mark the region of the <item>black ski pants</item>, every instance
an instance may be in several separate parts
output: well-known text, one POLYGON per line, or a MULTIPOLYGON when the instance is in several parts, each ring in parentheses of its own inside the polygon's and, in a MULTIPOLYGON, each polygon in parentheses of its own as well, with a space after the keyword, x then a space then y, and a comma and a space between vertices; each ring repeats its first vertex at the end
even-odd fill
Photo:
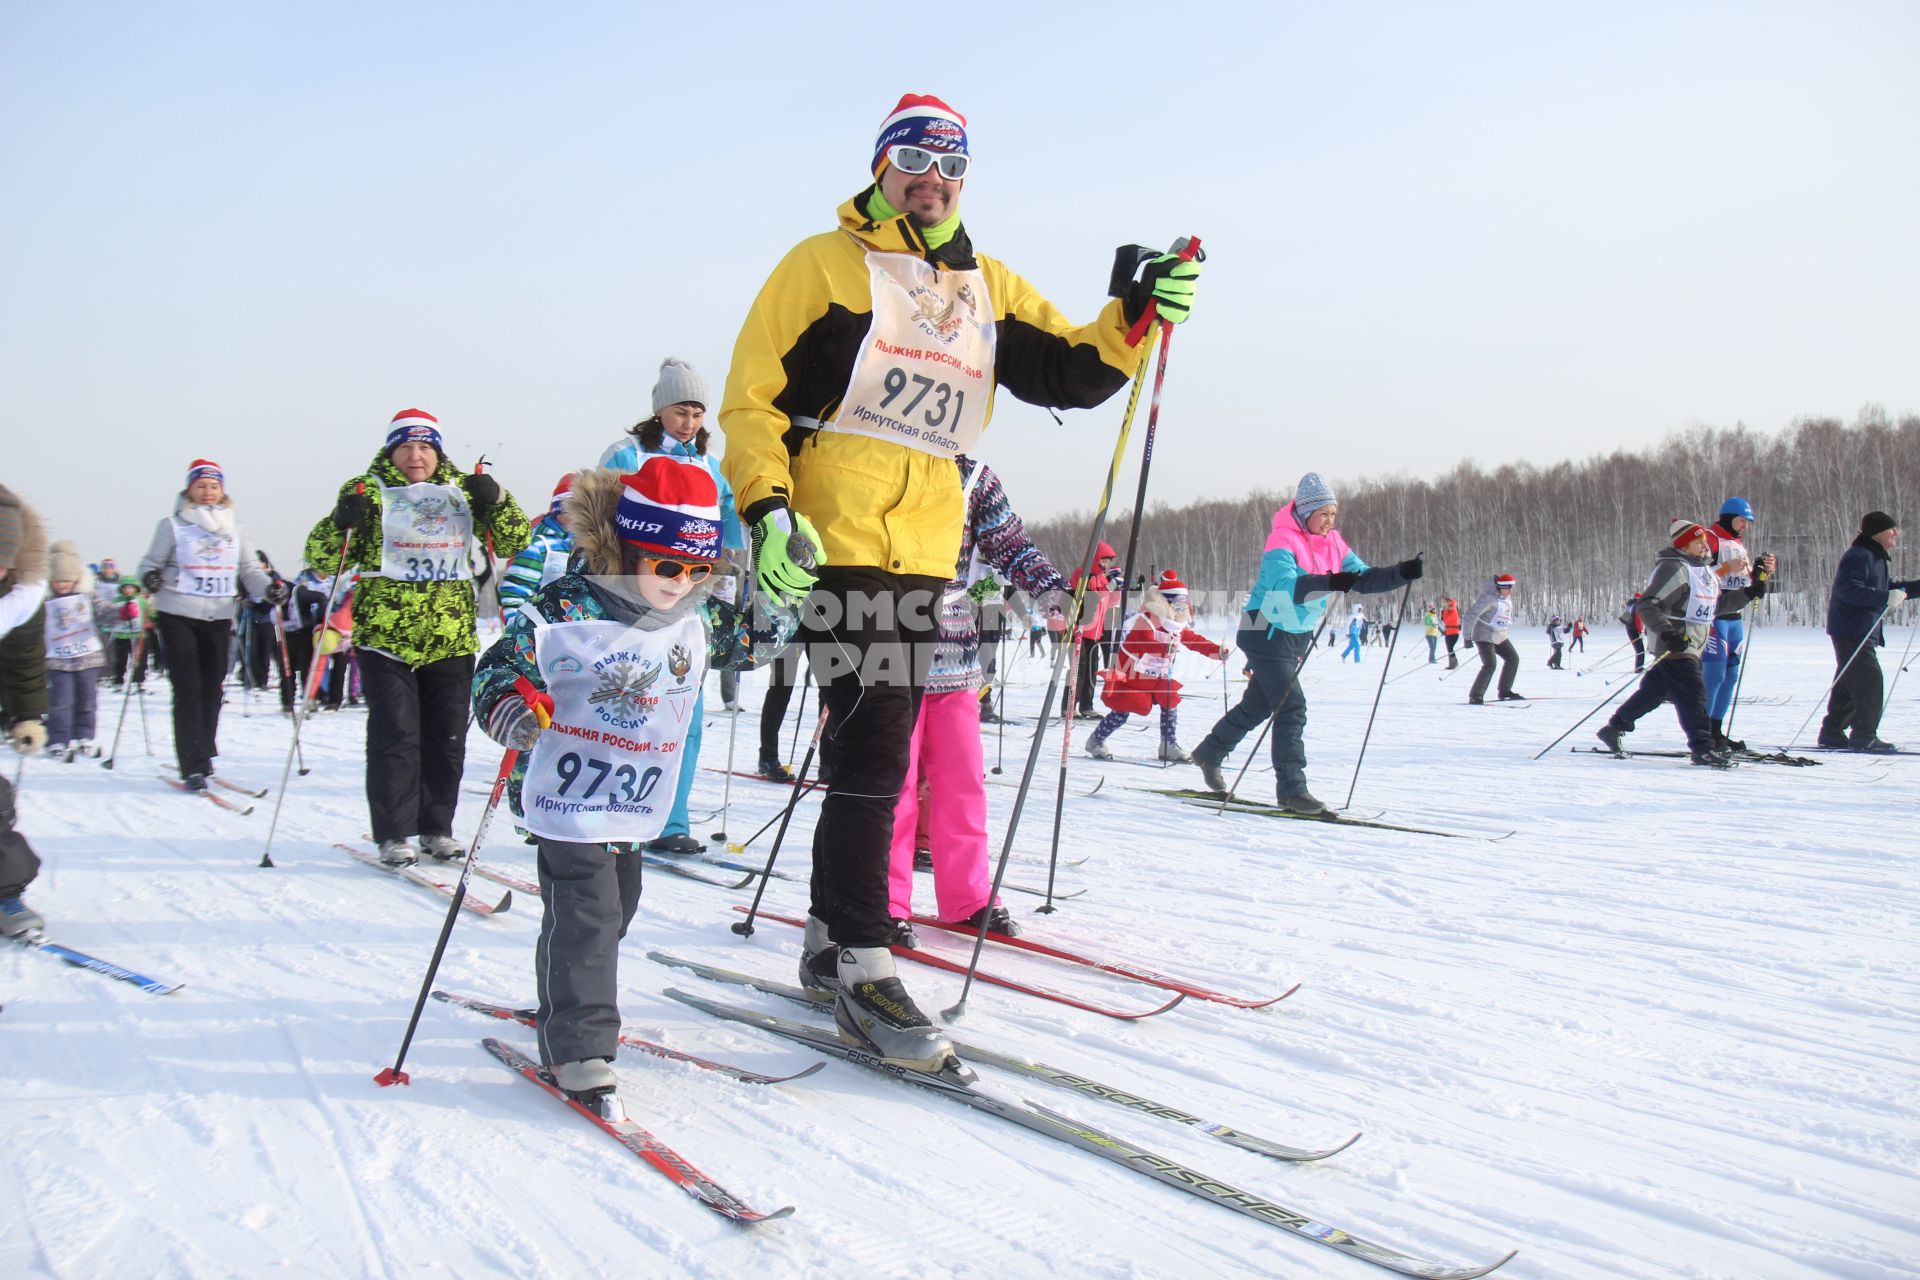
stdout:
POLYGON ((1712 728, 1707 716, 1706 693, 1700 662, 1697 655, 1685 656, 1676 653, 1653 664, 1645 673, 1639 686, 1612 715, 1610 725, 1622 732, 1631 732, 1638 720, 1663 702, 1671 701, 1690 749, 1697 751, 1710 750, 1713 746, 1712 728))
POLYGON ((538 1008, 536 1023, 542 1062, 551 1065, 591 1058, 615 1058, 621 1025, 617 1002, 618 949, 636 913, 642 891, 642 858, 625 846, 559 841, 539 836, 536 864, 544 911, 534 960, 538 1008))
POLYGON ((284 637, 287 648, 287 670, 282 673, 280 684, 280 702, 283 710, 293 710, 304 697, 306 683, 313 656, 313 635, 305 628, 297 627, 284 631, 284 637))
POLYGON ((470 654, 451 657, 416 668, 378 651, 360 649, 357 654, 367 708, 366 786, 374 841, 417 836, 451 835, 464 761, 467 719, 475 658, 470 654))
POLYGON ((1629 639, 1635 654, 1635 673, 1644 671, 1646 662, 1646 654, 1643 633, 1634 630, 1629 628, 1629 639))
POLYGON ((1470 699, 1476 701, 1482 700, 1493 678, 1496 655, 1500 662, 1500 674, 1497 693, 1502 696, 1511 693, 1519 660, 1517 651, 1510 641, 1503 639, 1498 645, 1488 642, 1475 642, 1482 666, 1470 690, 1470 699))
POLYGON ((155 620, 165 654, 173 692, 172 715, 177 761, 182 776, 211 773, 213 758, 218 754, 217 733, 232 635, 231 620, 201 620, 159 611, 155 620))
POLYGON ((769 681, 762 707, 760 722, 760 758, 762 762, 781 759, 780 744, 781 729, 799 679, 802 648, 795 644, 780 654, 768 670, 769 681))
POLYGON ((26 840, 16 829, 15 793, 10 781, 0 775, 0 898, 20 896, 37 876, 41 861, 26 840))
POLYGON ((843 946, 885 946, 890 928, 888 879, 895 807, 906 777, 911 736, 934 647, 943 580, 930 576, 900 575, 869 567, 826 567, 803 609, 802 635, 827 722, 822 739, 831 745, 832 772, 815 829, 810 911, 827 926, 830 939, 843 946))
POLYGON ((1819 733, 1826 738, 1846 736, 1854 747, 1864 746, 1876 737, 1884 702, 1883 676, 1875 645, 1870 641, 1863 645, 1859 638, 1830 637, 1835 653, 1838 677, 1830 694, 1828 706, 1819 733))
POLYGON ((1213 727, 1194 753, 1197 758, 1221 764, 1247 734, 1258 731, 1272 717, 1271 748, 1278 798, 1285 800, 1307 793, 1304 729, 1307 721, 1307 705, 1296 674, 1313 647, 1312 633, 1270 632, 1256 614, 1236 634, 1235 644, 1252 676, 1240 700, 1213 727))

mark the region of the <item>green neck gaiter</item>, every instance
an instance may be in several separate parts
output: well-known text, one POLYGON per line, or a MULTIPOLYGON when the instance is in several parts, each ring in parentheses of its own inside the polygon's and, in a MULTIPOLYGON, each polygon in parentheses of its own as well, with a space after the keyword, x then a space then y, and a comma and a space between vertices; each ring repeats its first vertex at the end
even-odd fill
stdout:
MULTIPOLYGON (((960 225, 960 217, 956 210, 950 217, 931 227, 917 227, 926 240, 930 249, 938 249, 950 241, 960 225)), ((876 184, 867 205, 868 216, 876 221, 887 221, 902 216, 902 212, 890 203, 876 184)))

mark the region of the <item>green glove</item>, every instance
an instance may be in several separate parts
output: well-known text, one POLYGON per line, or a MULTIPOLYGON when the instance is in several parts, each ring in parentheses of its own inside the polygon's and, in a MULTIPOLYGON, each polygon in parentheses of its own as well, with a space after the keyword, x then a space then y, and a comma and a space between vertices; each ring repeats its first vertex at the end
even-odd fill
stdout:
POLYGON ((991 596, 997 596, 1001 590, 1001 585, 991 573, 971 585, 968 589, 968 596, 974 604, 981 604, 991 596))
POLYGON ((817 532, 806 517, 783 506, 764 513, 754 524, 751 531, 751 544, 756 580, 762 590, 778 603, 799 603, 817 582, 816 568, 826 560, 817 532))
POLYGON ((1198 260, 1183 260, 1175 255, 1165 254, 1146 262, 1134 291, 1135 315, 1150 301, 1157 304, 1157 318, 1176 324, 1184 322, 1190 314, 1198 278, 1203 267, 1198 260))

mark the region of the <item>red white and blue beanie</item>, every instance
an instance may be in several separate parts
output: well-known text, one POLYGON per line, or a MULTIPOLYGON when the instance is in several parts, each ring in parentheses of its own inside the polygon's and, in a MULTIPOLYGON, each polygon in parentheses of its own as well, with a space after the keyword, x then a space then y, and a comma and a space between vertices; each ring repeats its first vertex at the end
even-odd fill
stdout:
POLYGON ((550 511, 556 513, 561 510, 565 497, 572 489, 576 473, 570 472, 562 476, 554 488, 550 505, 550 511))
POLYGON ((1184 597, 1189 588, 1180 578, 1176 570, 1168 569, 1162 572, 1156 584, 1159 590, 1164 594, 1177 594, 1184 597))
POLYGON ((224 475, 220 465, 211 460, 200 458, 190 463, 185 484, 189 486, 199 479, 210 478, 219 482, 224 486, 224 475))
POLYGON ((401 444, 409 442, 422 442, 431 444, 436 450, 444 454, 441 437, 437 425, 437 418, 421 409, 409 408, 396 413, 391 421, 386 440, 386 449, 389 453, 401 444))
POLYGON ((638 471, 621 476, 621 493, 615 515, 616 532, 623 543, 647 554, 693 561, 717 562, 721 554, 722 530, 718 490, 713 475, 702 460, 657 456, 648 458, 638 471))
POLYGON ((1513 588, 1517 582, 1515 576, 1510 573, 1501 573, 1495 577, 1494 582, 1496 588, 1501 587, 1513 588))
POLYGON ((891 147, 905 145, 936 152, 969 154, 965 118, 941 100, 930 95, 906 94, 880 126, 871 163, 872 172, 878 177, 886 166, 888 152, 891 147))

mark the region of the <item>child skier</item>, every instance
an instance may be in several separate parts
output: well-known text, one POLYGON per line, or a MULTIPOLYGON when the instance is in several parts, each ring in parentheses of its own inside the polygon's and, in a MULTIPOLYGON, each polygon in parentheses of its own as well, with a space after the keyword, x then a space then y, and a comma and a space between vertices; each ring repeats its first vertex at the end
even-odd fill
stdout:
POLYGON ((481 659, 471 690, 475 717, 495 741, 524 752, 509 786, 509 804, 523 826, 536 836, 544 915, 535 954, 540 1055, 561 1090, 608 1115, 620 1115, 610 1063, 618 1045, 617 948, 637 908, 641 889, 640 845, 655 838, 667 820, 680 771, 694 766, 683 752, 707 666, 753 666, 770 661, 795 631, 794 615, 765 603, 758 628, 712 592, 722 541, 717 485, 700 460, 652 456, 634 474, 595 469, 579 473, 566 501, 576 553, 569 572, 533 593, 481 659))
POLYGON ((1106 674, 1102 699, 1110 709, 1087 740, 1086 754, 1106 761, 1114 758, 1105 740, 1133 714, 1145 715, 1155 705, 1160 709, 1159 760, 1164 763, 1191 763, 1191 756, 1180 747, 1176 736, 1180 683, 1172 678, 1174 649, 1179 645, 1224 662, 1228 651, 1190 628, 1192 616, 1187 587, 1174 569, 1166 569, 1156 585, 1147 589, 1140 610, 1128 619, 1114 669, 1106 674))
POLYGON ((49 547, 48 594, 45 606, 46 665, 48 676, 48 753, 70 761, 76 756, 97 754, 95 742, 98 679, 106 662, 105 647, 96 626, 93 576, 82 564, 72 541, 61 541, 49 547))

